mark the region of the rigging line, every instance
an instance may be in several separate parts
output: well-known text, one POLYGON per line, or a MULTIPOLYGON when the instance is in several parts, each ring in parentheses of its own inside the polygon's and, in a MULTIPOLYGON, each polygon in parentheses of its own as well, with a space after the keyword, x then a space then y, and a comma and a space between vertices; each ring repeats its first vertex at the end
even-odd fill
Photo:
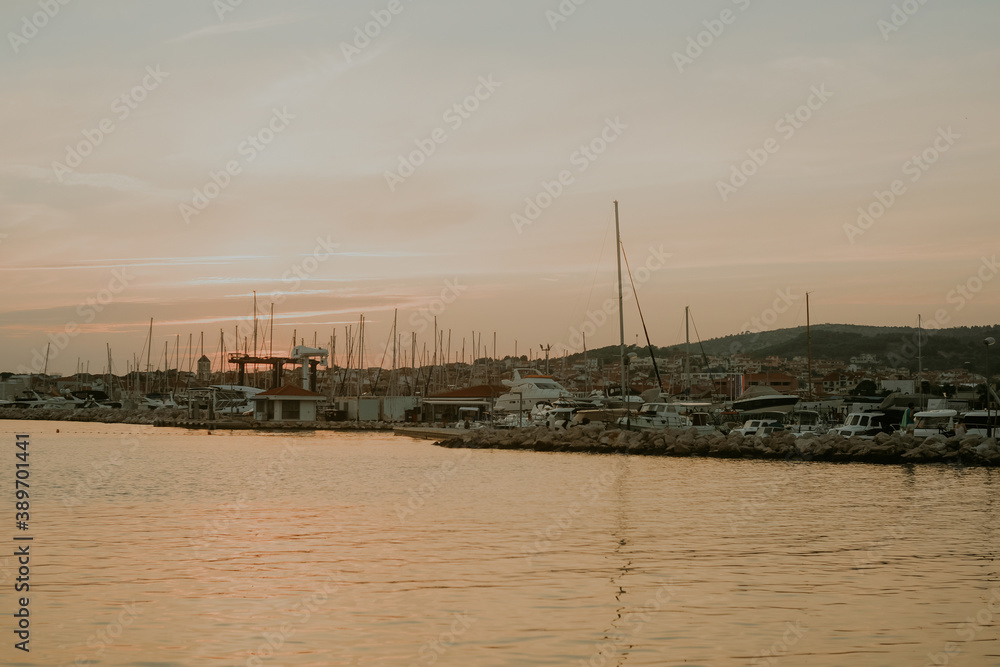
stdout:
POLYGON ((390 341, 392 341, 395 336, 395 332, 390 330, 390 334, 387 340, 379 366, 377 373, 376 371, 375 382, 373 386, 373 396, 378 394, 374 389, 376 387, 381 376, 390 341))
POLYGON ((653 366, 657 381, 657 387, 662 392, 662 380, 659 373, 658 367, 645 323, 640 304, 638 298, 637 291, 630 269, 624 247, 622 243, 621 250, 622 254, 633 290, 633 292, 646 339, 649 352, 653 366))
POLYGON ((793 323, 794 326, 799 326, 799 322, 801 321, 802 316, 802 312, 805 306, 805 303, 801 303, 798 308, 793 323))
POLYGON ((688 315, 695 330, 696 335, 702 355, 703 361, 705 366, 705 370, 708 370, 709 365, 706 353, 695 322, 689 307, 688 311, 688 315))
MULTIPOLYGON (((683 319, 678 326, 677 332, 672 340, 675 342, 668 347, 675 347, 681 344, 684 340, 683 334, 684 328, 684 324, 683 319)), ((676 354, 676 351, 674 351, 670 354, 676 354)))

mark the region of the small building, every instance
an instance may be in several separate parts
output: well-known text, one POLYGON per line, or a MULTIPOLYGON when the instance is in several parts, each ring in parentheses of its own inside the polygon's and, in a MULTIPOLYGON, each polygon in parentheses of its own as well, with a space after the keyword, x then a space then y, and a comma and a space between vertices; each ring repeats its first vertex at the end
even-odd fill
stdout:
POLYGON ((211 378, 211 361, 207 356, 203 354, 197 363, 197 377, 200 382, 209 382, 211 378))
POLYGON ((309 422, 317 420, 317 405, 328 398, 324 395, 291 385, 286 385, 279 388, 274 388, 257 394, 253 397, 254 405, 254 418, 258 421, 304 421, 309 422))

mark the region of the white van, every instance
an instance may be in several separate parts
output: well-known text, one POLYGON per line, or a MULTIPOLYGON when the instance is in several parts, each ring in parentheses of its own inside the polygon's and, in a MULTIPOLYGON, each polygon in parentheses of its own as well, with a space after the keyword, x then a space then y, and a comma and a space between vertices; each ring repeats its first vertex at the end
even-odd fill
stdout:
POLYGON ((879 433, 893 433, 893 428, 890 416, 883 412, 855 412, 849 413, 843 424, 835 429, 836 434, 846 437, 859 436, 867 438, 872 438, 879 433))

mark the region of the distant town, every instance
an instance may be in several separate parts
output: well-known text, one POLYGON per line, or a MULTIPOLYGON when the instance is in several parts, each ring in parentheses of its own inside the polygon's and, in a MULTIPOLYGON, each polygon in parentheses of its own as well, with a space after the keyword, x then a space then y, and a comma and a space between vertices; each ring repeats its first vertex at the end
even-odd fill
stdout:
MULTIPOLYGON (((418 363, 411 366, 409 350, 400 353, 394 365, 390 353, 381 365, 358 368, 358 350, 297 346, 285 356, 233 352, 223 355, 161 355, 159 364, 121 374, 81 370, 71 375, 0 373, 0 405, 14 406, 26 392, 43 401, 86 401, 88 397, 103 405, 129 408, 186 406, 188 394, 211 388, 250 389, 261 397, 297 388, 343 418, 412 419, 421 404, 438 405, 453 418, 459 405, 476 405, 489 412, 497 397, 509 392, 514 369, 530 368, 551 377, 577 397, 613 393, 626 383, 629 392, 637 395, 659 388, 662 394, 721 405, 733 402, 753 386, 814 401, 853 397, 883 397, 893 393, 944 397, 973 409, 984 402, 988 350, 981 343, 988 327, 927 332, 916 342, 910 330, 818 324, 807 339, 802 328, 745 334, 664 348, 630 345, 625 350, 627 382, 622 383, 619 345, 550 357, 551 348, 537 346, 524 355, 499 359, 475 355, 448 346, 416 355, 418 363), (844 358, 843 347, 876 348, 882 353, 864 352, 844 358), (789 355, 767 353, 777 348, 789 350, 789 355), (378 398, 378 407, 358 408, 378 398)), ((422 410, 422 418, 436 418, 439 410, 422 410)))

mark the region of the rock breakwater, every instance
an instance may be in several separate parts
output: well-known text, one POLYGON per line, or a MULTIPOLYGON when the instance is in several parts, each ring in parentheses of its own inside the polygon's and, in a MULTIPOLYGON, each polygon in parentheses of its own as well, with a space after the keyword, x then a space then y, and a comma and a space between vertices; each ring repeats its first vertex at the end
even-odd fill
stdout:
POLYGON ((880 434, 873 439, 849 438, 834 434, 796 436, 790 433, 767 436, 743 436, 739 434, 700 434, 695 431, 635 431, 607 430, 601 426, 587 426, 566 430, 551 430, 544 427, 508 430, 474 429, 454 438, 434 443, 440 446, 454 448, 526 450, 544 452, 568 452, 654 456, 731 458, 873 463, 878 464, 923 463, 951 463, 972 466, 1000 466, 1000 449, 996 439, 977 436, 916 438, 906 434, 880 434))

